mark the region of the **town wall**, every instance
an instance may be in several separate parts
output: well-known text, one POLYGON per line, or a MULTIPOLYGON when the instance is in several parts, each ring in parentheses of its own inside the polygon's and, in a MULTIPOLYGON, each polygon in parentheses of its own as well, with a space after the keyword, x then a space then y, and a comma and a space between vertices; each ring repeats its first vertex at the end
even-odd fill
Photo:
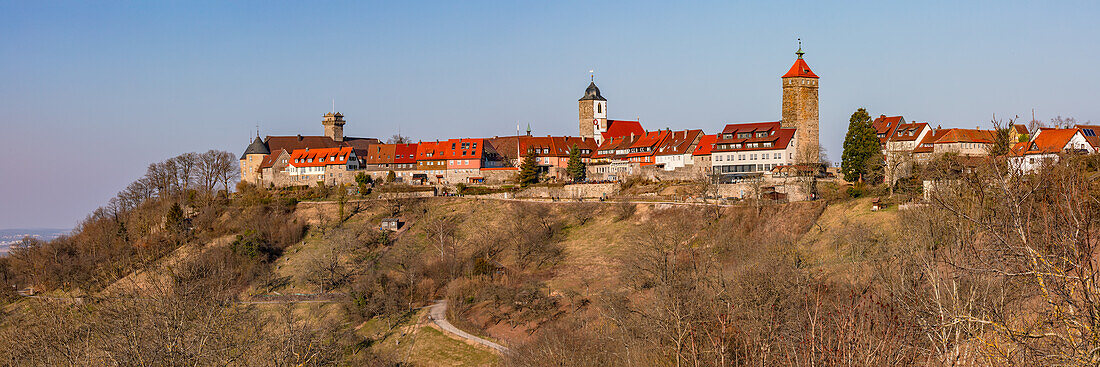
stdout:
POLYGON ((544 198, 549 198, 553 197, 560 198, 599 198, 616 194, 619 189, 619 184, 615 183, 604 183, 600 184, 572 184, 559 187, 536 186, 527 188, 515 194, 515 197, 544 198))

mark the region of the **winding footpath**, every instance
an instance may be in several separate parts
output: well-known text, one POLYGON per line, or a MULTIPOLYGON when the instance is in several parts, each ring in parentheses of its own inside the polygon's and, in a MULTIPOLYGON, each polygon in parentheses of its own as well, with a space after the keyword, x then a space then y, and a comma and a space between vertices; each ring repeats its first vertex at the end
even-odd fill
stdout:
POLYGON ((446 320, 447 300, 440 300, 429 307, 429 316, 433 323, 443 330, 459 338, 491 348, 496 351, 503 354, 509 352, 509 349, 501 345, 470 334, 455 327, 446 320))

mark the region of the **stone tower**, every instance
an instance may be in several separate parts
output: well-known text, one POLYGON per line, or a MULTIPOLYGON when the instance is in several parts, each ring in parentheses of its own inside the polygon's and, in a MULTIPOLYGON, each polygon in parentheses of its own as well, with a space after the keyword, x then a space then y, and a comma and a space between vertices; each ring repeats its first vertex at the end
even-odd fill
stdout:
POLYGON ((592 81, 587 88, 583 97, 579 99, 579 133, 581 137, 594 138, 599 142, 603 136, 599 133, 606 132, 608 127, 607 118, 607 101, 601 94, 597 86, 592 81))
POLYGON ((261 163, 266 155, 270 154, 270 150, 264 141, 258 135, 253 142, 246 148, 240 159, 240 170, 242 180, 248 182, 255 184, 260 184, 261 179, 260 168, 261 163))
POLYGON ((323 117, 322 125, 325 127, 325 135, 337 142, 342 142, 344 137, 343 132, 343 127, 345 122, 341 113, 336 112, 332 113, 326 113, 323 117))
POLYGON ((803 58, 804 53, 800 47, 796 53, 797 59, 788 72, 782 76, 782 117, 781 126, 785 128, 796 128, 797 154, 795 163, 818 163, 819 157, 819 130, 818 85, 819 77, 812 72, 803 58))

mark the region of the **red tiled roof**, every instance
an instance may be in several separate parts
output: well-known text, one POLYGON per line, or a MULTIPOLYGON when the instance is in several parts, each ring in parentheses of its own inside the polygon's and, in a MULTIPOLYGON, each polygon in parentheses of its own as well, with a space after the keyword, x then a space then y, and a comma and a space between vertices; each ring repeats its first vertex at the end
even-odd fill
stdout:
POLYGON ((924 138, 919 142, 916 148, 914 148, 913 153, 925 153, 932 152, 934 148, 930 146, 936 142, 950 131, 947 129, 933 129, 930 133, 926 134, 924 138))
POLYGON ((745 139, 718 139, 715 146, 711 151, 721 151, 725 152, 736 151, 750 151, 769 150, 786 149, 791 140, 792 140, 797 129, 789 128, 781 128, 766 137, 756 137, 745 139), (720 149, 717 144, 735 144, 738 143, 742 144, 742 148, 734 148, 720 149), (754 148, 748 148, 746 143, 764 143, 771 142, 772 146, 767 147, 762 145, 754 148))
POLYGON ((934 144, 965 142, 988 143, 993 143, 994 138, 992 130, 964 129, 953 128, 948 130, 944 136, 934 142, 934 144))
POLYGON ((1074 135, 1076 135, 1080 130, 1076 128, 1068 129, 1043 129, 1041 134, 1031 141, 1022 146, 1020 145, 1026 143, 1017 143, 1013 148, 1013 153, 1017 155, 1055 153, 1063 151, 1070 142, 1074 135))
POLYGON ((795 62, 787 73, 782 76, 782 78, 795 77, 820 78, 812 72, 805 61, 799 57, 795 62))
POLYGON ((350 155, 353 151, 353 147, 340 147, 336 148, 306 149, 296 150, 292 152, 288 163, 295 167, 316 167, 339 164, 346 164, 350 155))
POLYGON ((927 128, 927 123, 909 123, 907 124, 899 124, 887 137, 887 141, 915 141, 920 135, 921 131, 927 128), (902 135, 898 137, 898 133, 902 133, 902 135))
POLYGON ((654 131, 648 132, 637 139, 630 145, 630 149, 636 149, 649 148, 648 151, 629 152, 626 157, 634 157, 651 156, 656 153, 656 149, 671 132, 667 130, 658 130, 654 131))
POLYGON ((601 133, 603 139, 606 140, 612 137, 620 137, 629 136, 632 134, 637 135, 641 135, 645 133, 639 121, 613 120, 608 120, 608 131, 601 133))
POLYGON ((634 148, 655 147, 662 142, 663 139, 668 136, 670 132, 666 130, 649 131, 639 137, 629 148, 634 148))
POLYGON ((884 133, 891 129, 902 122, 904 120, 903 116, 890 116, 880 115, 880 117, 875 118, 872 123, 872 126, 876 129, 876 133, 884 133))
MULTIPOLYGON (((603 141, 596 151, 592 158, 606 158, 610 157, 612 158, 620 156, 614 151, 618 150, 627 149, 634 144, 633 143, 642 137, 638 135, 633 136, 612 137, 603 141), (612 153, 602 154, 598 152, 602 151, 606 151, 611 149, 612 153)), ((621 156, 625 158, 625 154, 621 156)))
POLYGON ((266 168, 273 167, 276 161, 283 152, 282 150, 281 150, 264 156, 259 167, 261 169, 266 168))
POLYGON ((739 151, 762 150, 785 149, 794 135, 796 129, 786 128, 782 128, 780 122, 760 122, 752 123, 728 124, 718 136, 712 151, 739 151), (768 147, 761 146, 753 148, 746 148, 748 143, 771 143, 772 146, 768 147), (721 146, 730 144, 742 144, 740 148, 721 148, 721 146), (737 136, 740 133, 751 133, 751 136, 747 138, 741 138, 737 136), (767 132, 767 136, 759 137, 756 135, 760 132, 767 132))
POLYGON ((881 144, 885 144, 889 137, 894 133, 894 129, 899 125, 904 122, 903 116, 889 116, 881 115, 871 122, 876 131, 876 135, 884 135, 879 138, 881 144))
POLYGON ((422 142, 417 143, 416 160, 419 161, 444 160, 446 159, 443 149, 440 147, 441 142, 422 142))
POLYGON ((1093 147, 1095 149, 1100 149, 1100 126, 1096 125, 1076 125, 1076 128, 1081 129, 1084 137, 1093 147))
POLYGON ((781 128, 781 122, 778 121, 774 122, 765 122, 747 123, 727 124, 721 133, 726 134, 741 132, 746 132, 765 131, 777 129, 781 128))
POLYGON ((414 143, 409 144, 395 144, 395 150, 396 158, 394 159, 394 163, 416 163, 416 156, 417 148, 418 144, 414 143))
POLYGON ((1027 127, 1021 124, 1015 124, 1014 123, 1013 128, 1017 134, 1020 134, 1025 135, 1029 134, 1027 127))
POLYGON ((656 155, 676 155, 688 153, 695 147, 692 145, 702 134, 702 130, 685 130, 681 131, 674 131, 656 148, 656 155))
POLYGON ((695 151, 694 149, 693 155, 697 156, 704 155, 710 155, 715 143, 717 140, 717 135, 703 135, 697 145, 695 151))
POLYGON ((438 149, 442 150, 444 159, 481 159, 485 147, 485 143, 484 139, 451 139, 439 142, 438 149), (464 149, 462 144, 466 144, 464 149))
MULTIPOLYGON (((525 155, 528 149, 536 149, 536 156, 544 156, 567 157, 574 144, 580 149, 588 149, 590 154, 595 152, 596 148, 596 144, 594 139, 577 137, 557 136, 547 136, 543 137, 527 136, 509 136, 487 139, 497 153, 509 159, 516 159, 517 150, 521 156, 525 155)), ((588 157, 583 154, 582 157, 588 157)))
POLYGON ((288 152, 292 152, 296 150, 308 148, 313 149, 338 147, 343 145, 327 136, 268 136, 266 142, 270 151, 274 154, 279 150, 285 150, 288 152))

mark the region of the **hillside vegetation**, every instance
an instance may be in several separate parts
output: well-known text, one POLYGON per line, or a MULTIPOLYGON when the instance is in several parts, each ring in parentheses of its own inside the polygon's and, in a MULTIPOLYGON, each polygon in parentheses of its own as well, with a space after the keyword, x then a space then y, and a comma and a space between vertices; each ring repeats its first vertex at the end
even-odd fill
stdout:
POLYGON ((92 214, 73 235, 46 242, 27 240, 0 261, 0 274, 7 290, 31 287, 36 298, 5 294, 0 330, 0 363, 8 365, 491 365, 514 366, 720 365, 915 365, 1091 364, 1093 339, 1094 254, 1098 201, 1097 166, 1092 159, 1069 160, 1036 176, 1013 176, 993 165, 968 170, 941 161, 924 172, 945 182, 926 205, 870 211, 872 197, 850 198, 838 187, 823 201, 783 204, 749 201, 733 206, 499 200, 474 197, 379 199, 352 197, 342 187, 271 191, 240 184, 233 196, 177 182, 147 191, 128 188, 126 205, 113 204, 92 214), (511 348, 504 356, 462 341, 433 327, 423 307, 447 298, 451 324, 511 348), (397 217, 405 223, 397 232, 378 230, 381 219, 397 217))

